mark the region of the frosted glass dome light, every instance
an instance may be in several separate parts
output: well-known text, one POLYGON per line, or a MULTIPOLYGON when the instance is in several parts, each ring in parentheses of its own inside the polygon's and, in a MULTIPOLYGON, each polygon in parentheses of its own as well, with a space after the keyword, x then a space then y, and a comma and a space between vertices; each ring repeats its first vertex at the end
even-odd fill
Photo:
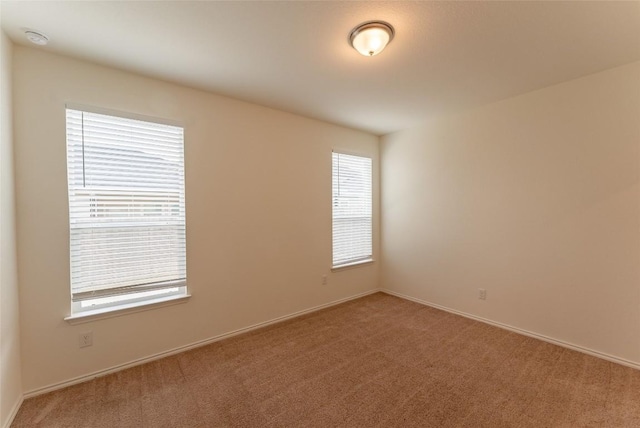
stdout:
POLYGON ((349 38, 351 46, 355 48, 359 53, 365 56, 374 56, 380 53, 394 37, 394 28, 389 24, 382 21, 370 21, 359 25, 351 31, 349 38))

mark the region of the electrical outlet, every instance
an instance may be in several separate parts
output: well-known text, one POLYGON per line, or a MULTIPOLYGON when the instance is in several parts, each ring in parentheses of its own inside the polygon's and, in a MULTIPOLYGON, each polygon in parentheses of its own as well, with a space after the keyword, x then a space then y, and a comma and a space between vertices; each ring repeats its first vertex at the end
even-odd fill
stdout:
POLYGON ((479 290, 478 288, 478 298, 481 300, 486 300, 486 289, 484 289, 480 288, 479 290))
POLYGON ((327 275, 322 275, 321 284, 323 285, 327 285, 328 280, 327 275))
POLYGON ((93 344, 93 334, 92 332, 88 332, 86 333, 80 334, 79 339, 79 346, 80 348, 92 346, 93 344))

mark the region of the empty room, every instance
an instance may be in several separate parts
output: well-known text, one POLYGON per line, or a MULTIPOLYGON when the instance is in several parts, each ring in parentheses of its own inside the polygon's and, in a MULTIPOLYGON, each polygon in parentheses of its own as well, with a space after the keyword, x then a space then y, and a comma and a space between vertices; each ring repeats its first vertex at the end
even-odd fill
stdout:
POLYGON ((640 427, 640 1, 383 1, 0 1, 0 427, 640 427))

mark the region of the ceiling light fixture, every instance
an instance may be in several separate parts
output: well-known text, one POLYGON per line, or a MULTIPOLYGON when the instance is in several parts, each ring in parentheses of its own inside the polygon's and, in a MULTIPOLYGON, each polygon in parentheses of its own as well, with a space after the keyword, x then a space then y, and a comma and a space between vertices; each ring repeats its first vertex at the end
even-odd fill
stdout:
POLYGON ((49 40, 49 38, 43 34, 35 31, 30 30, 26 30, 25 33, 27 39, 34 44, 43 46, 47 44, 49 40))
POLYGON ((374 56, 380 53, 393 38, 395 33, 393 27, 389 24, 383 21, 369 21, 359 25, 352 30, 349 36, 350 45, 364 56, 374 56))

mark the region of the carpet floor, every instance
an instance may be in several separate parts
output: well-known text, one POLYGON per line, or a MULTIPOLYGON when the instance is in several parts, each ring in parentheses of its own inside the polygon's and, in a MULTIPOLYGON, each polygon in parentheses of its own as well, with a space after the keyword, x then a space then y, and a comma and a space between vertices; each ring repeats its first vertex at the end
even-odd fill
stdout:
POLYGON ((24 401, 11 427, 20 427, 372 427, 640 427, 640 371, 385 294, 378 293, 314 313, 24 401))

